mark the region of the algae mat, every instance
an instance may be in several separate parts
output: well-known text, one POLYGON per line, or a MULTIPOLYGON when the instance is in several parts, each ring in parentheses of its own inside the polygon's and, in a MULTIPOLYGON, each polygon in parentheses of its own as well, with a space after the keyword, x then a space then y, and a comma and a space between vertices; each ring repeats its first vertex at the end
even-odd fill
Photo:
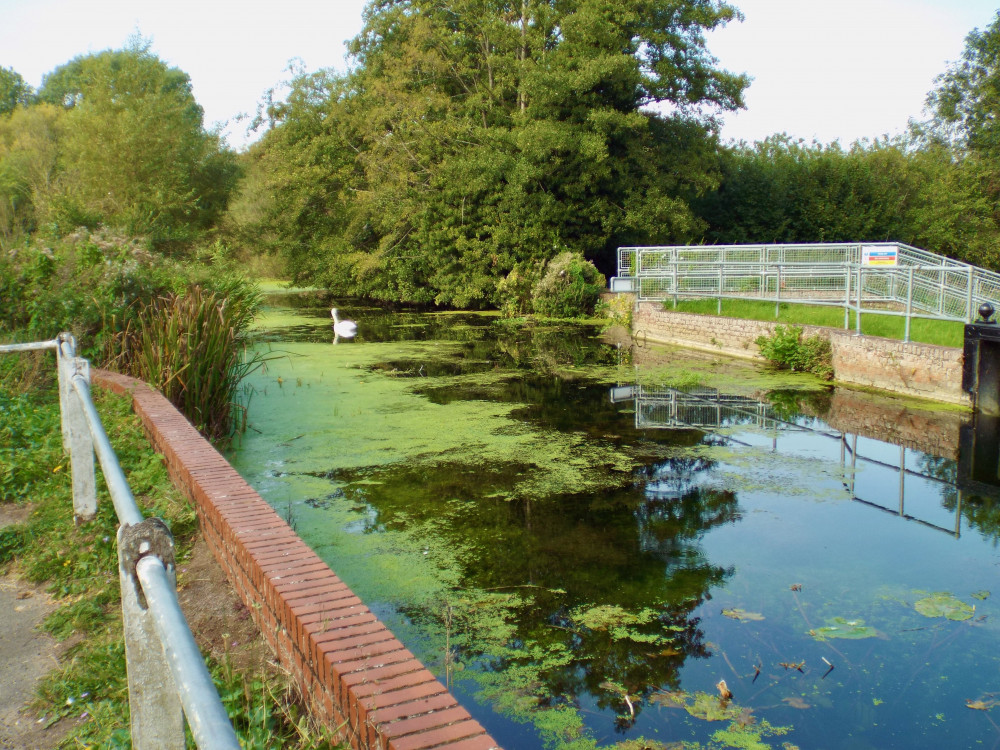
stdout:
MULTIPOLYGON (((360 324, 357 340, 334 344, 324 303, 275 310, 265 321, 267 345, 284 353, 253 378, 249 431, 231 456, 235 466, 508 748, 967 747, 994 741, 995 599, 989 596, 1000 560, 995 545, 1000 524, 993 499, 958 496, 948 480, 955 463, 909 451, 905 514, 895 513, 900 482, 889 461, 901 449, 863 438, 851 463, 821 421, 825 393, 813 386, 767 395, 757 412, 780 416, 796 430, 748 417, 749 394, 765 391, 769 375, 751 367, 731 413, 710 424, 650 423, 639 399, 617 401, 609 393, 650 377, 634 373, 627 347, 607 346, 593 325, 510 323, 488 316, 337 306, 360 324), (928 596, 973 617, 927 616, 928 596)), ((672 351, 654 380, 675 380, 690 389, 713 378, 733 382, 739 366, 672 351)))

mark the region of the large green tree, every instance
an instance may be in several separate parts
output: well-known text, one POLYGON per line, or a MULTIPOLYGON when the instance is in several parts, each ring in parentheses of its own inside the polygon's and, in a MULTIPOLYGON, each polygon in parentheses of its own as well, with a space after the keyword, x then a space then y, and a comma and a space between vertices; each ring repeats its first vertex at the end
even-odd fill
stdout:
POLYGON ((244 196, 245 205, 256 205, 258 217, 284 215, 277 224, 251 228, 255 234, 285 235, 278 241, 300 273, 338 289, 384 298, 461 305, 490 305, 497 281, 519 263, 546 259, 568 248, 607 265, 617 244, 633 241, 668 241, 694 238, 701 226, 689 208, 690 199, 712 185, 711 156, 716 144, 711 112, 739 107, 746 78, 719 70, 706 48, 704 33, 737 17, 734 8, 713 0, 383 0, 367 5, 364 30, 350 45, 356 66, 344 81, 300 76, 287 103, 270 111, 277 124, 256 150, 257 193, 244 196), (312 190, 291 173, 306 165, 323 175, 312 190), (274 189, 294 186, 294 228, 278 207, 291 199, 274 189))
POLYGON ((47 211, 58 188, 58 169, 59 145, 64 133, 64 116, 60 110, 46 103, 18 109, 8 117, 0 119, 0 245, 7 244, 29 233, 47 219, 47 211))
POLYGON ((958 147, 995 159, 1000 158, 1000 69, 1000 12, 985 30, 974 29, 966 38, 961 60, 953 64, 937 80, 935 89, 928 95, 928 105, 932 111, 929 133, 958 147))
POLYGON ((39 92, 40 101, 65 108, 65 130, 60 145, 59 191, 53 196, 52 217, 66 225, 103 223, 162 239, 185 239, 209 225, 223 209, 236 175, 234 155, 223 147, 218 136, 203 129, 202 111, 193 96, 188 75, 167 65, 150 51, 148 42, 133 40, 125 49, 80 56, 46 76, 39 92))

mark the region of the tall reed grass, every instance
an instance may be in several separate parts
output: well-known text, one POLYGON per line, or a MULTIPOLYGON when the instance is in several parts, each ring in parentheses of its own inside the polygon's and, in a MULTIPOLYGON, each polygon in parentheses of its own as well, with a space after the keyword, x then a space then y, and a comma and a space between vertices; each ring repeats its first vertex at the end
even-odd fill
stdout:
POLYGON ((246 404, 240 400, 240 386, 244 378, 262 365, 264 360, 260 353, 250 353, 246 345, 246 335, 260 302, 260 294, 256 287, 240 279, 234 279, 215 292, 194 285, 184 294, 171 293, 146 302, 113 338, 108 358, 111 368, 146 381, 158 389, 191 420, 195 427, 212 440, 226 440, 246 426, 246 404))

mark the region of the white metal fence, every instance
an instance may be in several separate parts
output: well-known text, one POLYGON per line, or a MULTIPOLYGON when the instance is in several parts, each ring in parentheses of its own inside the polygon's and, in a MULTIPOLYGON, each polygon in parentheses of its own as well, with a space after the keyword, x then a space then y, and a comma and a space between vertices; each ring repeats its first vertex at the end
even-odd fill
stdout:
POLYGON ((172 536, 161 519, 143 517, 108 438, 90 395, 89 361, 76 357, 75 340, 66 332, 53 341, 0 345, 0 353, 51 349, 56 351, 64 449, 69 453, 72 476, 74 513, 78 524, 93 520, 97 507, 94 455, 98 457, 120 525, 117 535, 131 723, 132 746, 138 748, 185 748, 185 717, 198 748, 237 748, 241 747, 177 600, 172 536))
POLYGON ((719 299, 734 298, 775 302, 776 315, 782 301, 843 307, 845 329, 848 325, 850 310, 855 312, 858 331, 862 312, 905 316, 907 341, 912 317, 972 322, 981 303, 989 302, 1000 310, 1000 274, 900 243, 834 243, 826 244, 624 247, 618 249, 618 275, 611 280, 611 291, 636 293, 640 301, 711 297, 719 299))

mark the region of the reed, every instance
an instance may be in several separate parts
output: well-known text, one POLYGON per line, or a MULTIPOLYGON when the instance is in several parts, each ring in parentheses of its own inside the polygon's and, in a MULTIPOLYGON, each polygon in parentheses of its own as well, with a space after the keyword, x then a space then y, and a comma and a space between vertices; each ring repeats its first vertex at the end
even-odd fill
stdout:
POLYGON ((164 295, 145 303, 113 338, 110 366, 152 384, 188 417, 198 430, 213 440, 226 440, 246 426, 246 406, 240 400, 240 385, 244 378, 261 366, 264 360, 260 353, 250 353, 246 345, 246 335, 260 300, 259 291, 244 282, 236 281, 216 292, 193 286, 185 293, 164 295))

